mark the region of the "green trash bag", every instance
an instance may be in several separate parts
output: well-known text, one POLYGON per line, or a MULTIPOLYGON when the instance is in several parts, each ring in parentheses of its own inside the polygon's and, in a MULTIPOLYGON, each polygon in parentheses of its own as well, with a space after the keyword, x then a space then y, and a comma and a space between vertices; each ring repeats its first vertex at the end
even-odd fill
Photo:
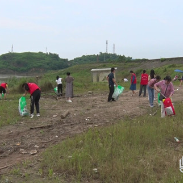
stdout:
POLYGON ((118 100, 119 94, 120 96, 124 89, 124 87, 123 87, 119 85, 117 85, 119 86, 114 88, 114 92, 112 96, 112 98, 115 98, 113 99, 118 100))
POLYGON ((161 105, 159 97, 160 97, 160 93, 158 93, 158 105, 160 106, 161 105))
POLYGON ((25 116, 29 115, 27 108, 26 98, 25 97, 21 97, 19 100, 19 105, 18 109, 19 107, 19 112, 21 116, 25 116))
POLYGON ((4 97, 4 93, 2 91, 2 96, 1 94, 0 99, 3 99, 4 97))
POLYGON ((58 87, 55 87, 54 90, 57 95, 58 93, 58 87))

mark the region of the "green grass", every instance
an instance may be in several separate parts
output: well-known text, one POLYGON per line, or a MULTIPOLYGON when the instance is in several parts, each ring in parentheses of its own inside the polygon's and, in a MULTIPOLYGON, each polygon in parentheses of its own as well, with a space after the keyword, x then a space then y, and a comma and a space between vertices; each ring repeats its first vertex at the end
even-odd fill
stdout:
POLYGON ((160 112, 155 116, 145 115, 132 120, 133 119, 126 119, 112 126, 99 129, 91 129, 86 133, 71 139, 66 140, 62 143, 48 149, 43 154, 43 159, 41 168, 45 176, 50 176, 50 171, 56 173, 67 176, 75 177, 75 182, 90 180, 97 180, 101 182, 109 183, 113 182, 114 183, 122 182, 129 183, 135 182, 142 183, 161 182, 166 183, 179 182, 183 182, 183 174, 180 173, 178 164, 183 152, 182 145, 178 144, 174 141, 175 135, 182 142, 183 138, 182 127, 182 114, 183 104, 176 104, 176 110, 177 114, 173 117, 160 118, 160 112), (97 172, 92 169, 97 169, 97 172))
POLYGON ((19 98, 22 96, 20 95, 12 95, 12 93, 9 97, 7 94, 7 100, 0 100, 0 127, 4 126, 5 125, 14 124, 18 122, 21 118, 20 114, 19 116, 18 108, 18 104, 19 98))
MULTIPOLYGON (((92 80, 92 76, 91 69, 96 68, 106 68, 117 67, 118 69, 116 73, 117 80, 118 84, 124 86, 126 91, 128 91, 130 86, 130 76, 129 72, 133 66, 133 68, 140 65, 137 63, 120 63, 114 62, 116 63, 105 63, 95 64, 97 63, 90 64, 76 65, 62 70, 49 72, 39 77, 38 84, 43 92, 53 92, 53 89, 56 85, 56 76, 58 75, 63 78, 63 91, 65 91, 65 83, 66 73, 69 72, 72 74, 70 75, 74 77, 74 95, 86 93, 88 91, 100 92, 103 91, 108 91, 108 86, 107 82, 93 83, 92 80), (128 78, 129 82, 124 84, 123 79, 124 77, 128 78)), ((179 78, 182 75, 173 71, 178 68, 182 70, 183 70, 183 65, 179 64, 170 64, 158 68, 154 68, 156 75, 160 75, 162 79, 167 75, 170 75, 173 79, 175 75, 179 74, 179 78)), ((36 77, 31 77, 33 78, 27 77, 29 78, 22 78, 20 79, 12 78, 8 80, 8 84, 10 88, 13 92, 19 93, 22 92, 21 87, 21 85, 25 82, 33 82, 37 83, 37 81, 36 77)), ((137 89, 139 88, 140 78, 140 76, 143 70, 143 68, 141 69, 133 70, 136 72, 137 78, 137 89)), ((176 85, 179 85, 179 81, 177 81, 173 83, 176 85)), ((147 69, 147 73, 150 73, 150 69, 147 69)))

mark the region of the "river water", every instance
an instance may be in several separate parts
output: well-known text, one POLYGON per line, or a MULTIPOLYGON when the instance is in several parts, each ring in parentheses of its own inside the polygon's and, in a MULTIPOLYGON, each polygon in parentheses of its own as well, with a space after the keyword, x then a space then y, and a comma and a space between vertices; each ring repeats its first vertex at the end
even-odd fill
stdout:
POLYGON ((18 75, 6 74, 0 74, 0 82, 4 82, 8 80, 8 79, 13 77, 17 78, 28 77, 32 77, 30 76, 26 76, 20 75, 22 76, 18 75))

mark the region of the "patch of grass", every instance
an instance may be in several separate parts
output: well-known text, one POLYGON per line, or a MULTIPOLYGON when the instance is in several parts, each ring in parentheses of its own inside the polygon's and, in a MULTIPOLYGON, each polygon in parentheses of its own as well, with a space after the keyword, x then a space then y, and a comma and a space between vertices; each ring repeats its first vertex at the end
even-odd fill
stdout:
POLYGON ((10 124, 14 124, 16 123, 22 118, 19 114, 18 109, 18 105, 19 97, 20 99, 21 95, 14 95, 10 94, 12 95, 7 95, 7 100, 0 100, 0 127, 6 125, 10 124))
POLYGON ((119 123, 112 126, 99 129, 90 129, 87 133, 65 141, 64 142, 46 150, 43 154, 43 159, 41 167, 44 175, 48 175, 49 170, 53 170, 53 172, 67 175, 74 176, 76 181, 91 180, 97 179, 99 181, 107 183, 114 182, 112 183, 123 182, 129 183, 136 182, 140 183, 149 182, 160 182, 169 183, 183 181, 183 174, 180 173, 178 165, 179 161, 183 154, 182 153, 183 150, 181 144, 177 144, 174 140, 175 135, 181 142, 183 139, 182 128, 182 114, 183 104, 177 104, 176 108, 177 114, 173 117, 160 118, 160 113, 156 114, 156 116, 145 115, 134 119, 127 119, 119 122, 119 123))

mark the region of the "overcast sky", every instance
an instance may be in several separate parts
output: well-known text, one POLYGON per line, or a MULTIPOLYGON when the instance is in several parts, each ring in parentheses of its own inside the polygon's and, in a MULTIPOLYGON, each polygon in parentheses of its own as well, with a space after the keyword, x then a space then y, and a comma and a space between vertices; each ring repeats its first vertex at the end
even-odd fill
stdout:
POLYGON ((136 58, 151 58, 176 57, 183 56, 183 0, 0 0, 0 55, 10 51, 13 43, 13 52, 46 52, 46 47, 48 52, 54 53, 58 53, 61 58, 65 58, 72 59, 83 55, 96 54, 106 51, 106 40, 108 40, 108 52, 113 54, 113 44, 115 44, 115 53, 136 58))

